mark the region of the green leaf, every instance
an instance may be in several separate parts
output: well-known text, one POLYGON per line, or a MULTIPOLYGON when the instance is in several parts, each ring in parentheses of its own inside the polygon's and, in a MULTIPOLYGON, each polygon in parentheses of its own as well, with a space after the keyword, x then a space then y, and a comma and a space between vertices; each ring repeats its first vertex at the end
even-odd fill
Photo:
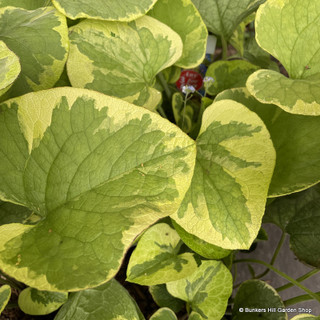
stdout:
POLYGON ((58 88, 30 94, 8 101, 0 106, 0 198, 26 206, 43 218, 36 226, 11 224, 0 227, 0 268, 9 275, 39 290, 58 291, 71 291, 96 286, 107 281, 115 275, 127 250, 133 241, 141 232, 161 218, 174 213, 178 208, 191 180, 195 158, 195 143, 175 126, 159 116, 144 109, 96 92, 72 88, 58 88), (42 113, 37 112, 41 106, 42 113))
POLYGON ((0 288, 0 315, 3 310, 4 310, 10 299, 11 293, 11 289, 9 285, 2 285, 0 288))
POLYGON ((66 18, 52 7, 42 8, 33 11, 29 11, 24 9, 11 7, 0 8, 0 20, 7 22, 0 25, 0 40, 4 41, 10 50, 14 52, 19 57, 21 66, 21 73, 10 89, 5 95, 5 99, 21 95, 28 92, 46 89, 53 87, 62 74, 67 57, 68 45, 68 31, 66 22, 66 18))
POLYGON ((320 40, 319 36, 320 28, 320 2, 317 0, 269 0, 258 9, 256 16, 256 39, 259 45, 282 63, 291 78, 296 79, 304 79, 320 72, 320 40))
MULTIPOLYGON (((290 236, 290 247, 299 259, 317 268, 320 268, 320 190, 320 184, 299 194, 292 200, 293 196, 290 196, 291 201, 296 200, 295 206, 293 211, 294 215, 290 219, 285 230, 290 236)), ((286 204, 285 198, 282 203, 286 204)))
POLYGON ((203 261, 198 270, 191 275, 184 279, 168 283, 167 286, 168 291, 174 296, 187 302, 192 310, 197 312, 205 319, 216 320, 220 320, 224 314, 227 306, 227 303, 232 291, 232 276, 229 270, 224 265, 222 262, 212 260, 210 261, 203 261))
POLYGON ((0 8, 3 7, 9 6, 22 8, 28 10, 33 10, 37 9, 41 7, 45 7, 50 5, 51 1, 49 0, 0 0, 0 8))
POLYGON ((195 252, 204 257, 208 259, 214 259, 216 260, 221 259, 227 256, 232 252, 230 251, 222 248, 211 244, 189 233, 180 226, 173 220, 172 222, 173 222, 174 227, 178 233, 183 242, 191 249, 195 252))
POLYGON ((137 20, 127 23, 86 20, 71 28, 70 38, 71 42, 67 68, 69 78, 72 86, 91 89, 113 96, 126 99, 130 102, 137 100, 141 97, 139 105, 143 105, 149 97, 149 88, 153 86, 154 80, 157 73, 173 64, 180 58, 182 51, 182 42, 179 36, 167 26, 149 16, 145 16, 137 20))
POLYGON ((278 106, 287 112, 295 114, 308 115, 320 115, 320 78, 312 80, 313 79, 290 79, 286 77, 278 72, 270 70, 259 70, 250 76, 247 81, 247 88, 249 91, 256 99, 265 104, 273 104, 278 106))
POLYGON ((221 61, 223 60, 212 63, 206 72, 206 76, 211 77, 215 80, 212 84, 208 87, 207 92, 212 95, 216 95, 221 92, 227 89, 232 88, 241 87, 245 86, 247 78, 251 74, 255 71, 259 69, 259 67, 254 65, 249 62, 243 60, 221 61))
POLYGON ((162 308, 158 310, 150 317, 150 320, 177 320, 177 318, 174 312, 171 310, 167 308, 162 308))
POLYGON ((320 316, 316 316, 308 314, 301 314, 299 315, 298 315, 292 318, 291 320, 309 320, 311 319, 316 320, 320 320, 320 316))
POLYGON ((159 223, 148 229, 140 239, 136 248, 131 255, 127 270, 127 281, 137 283, 141 285, 156 285, 180 279, 185 277, 194 272, 197 268, 197 264, 192 253, 188 253, 178 254, 182 243, 177 232, 168 225, 164 223, 159 223))
POLYGON ((227 99, 231 99, 241 103, 254 112, 263 120, 271 136, 277 155, 276 160, 276 164, 269 190, 269 197, 273 197, 280 196, 300 191, 312 186, 320 181, 320 173, 319 169, 320 163, 320 140, 313 138, 320 136, 320 117, 296 115, 290 114, 273 105, 262 104, 249 94, 244 88, 228 90, 216 96, 216 101, 227 99))
POLYGON ((254 320, 258 319, 277 320, 288 320, 286 312, 279 312, 278 309, 286 309, 280 297, 274 288, 267 284, 267 283, 260 280, 249 280, 244 282, 243 282, 239 288, 234 301, 233 314, 233 319, 242 320, 254 320))
POLYGON ((0 201, 0 225, 18 222, 23 223, 29 218, 32 213, 28 208, 21 206, 16 205, 9 202, 6 202, 0 201))
POLYGON ((275 162, 275 154, 269 134, 262 121, 256 114, 250 111, 244 106, 232 100, 225 100, 213 104, 204 111, 200 133, 196 141, 197 145, 197 156, 194 174, 192 180, 191 185, 179 209, 172 217, 186 231, 205 241, 225 249, 248 249, 258 233, 264 211, 267 193, 275 162))
POLYGON ((164 77, 167 82, 168 83, 173 84, 177 82, 179 80, 181 72, 181 68, 180 68, 176 66, 172 66, 163 70, 162 73, 164 77))
POLYGON ((205 56, 208 33, 207 29, 198 11, 191 0, 158 0, 152 9, 150 10, 148 14, 167 25, 173 30, 178 33, 182 40, 183 45, 182 57, 174 64, 185 69, 197 67, 203 60, 205 56))
POLYGON ((56 310, 68 300, 68 293, 58 292, 40 291, 33 288, 29 287, 21 291, 19 295, 18 302, 19 308, 25 313, 31 315, 45 315, 50 313, 56 310))
POLYGON ((265 0, 192 0, 195 5, 199 11, 209 30, 216 35, 222 36, 227 40, 229 40, 237 26, 248 16, 258 8, 260 4, 265 3, 265 0))
POLYGON ((8 48, 3 41, 0 41, 0 96, 4 94, 5 92, 9 90, 12 85, 17 78, 20 73, 21 69, 21 64, 20 66, 19 58, 10 50, 8 48))
POLYGON ((77 0, 73 1, 65 0, 52 0, 52 2, 57 9, 66 16, 71 19, 85 18, 112 21, 132 21, 146 14, 158 0, 141 0, 137 1, 123 0, 119 1, 111 0, 77 0))
POLYGON ((174 297, 168 292, 165 284, 161 284, 161 285, 150 286, 149 289, 150 294, 151 294, 153 299, 159 307, 165 307, 169 308, 175 312, 179 312, 183 307, 185 305, 184 301, 181 300, 174 297))
POLYGON ((281 108, 290 113, 310 115, 320 115, 320 97, 319 93, 320 83, 320 44, 319 40, 320 26, 320 3, 316 0, 308 0, 304 1, 296 0, 270 0, 260 7, 257 13, 256 20, 256 38, 258 43, 261 47, 279 60, 288 72, 290 79, 278 73, 271 71, 261 70, 252 75, 248 80, 247 87, 250 93, 263 103, 272 103, 277 105, 281 108))
POLYGON ((113 279, 108 282, 98 287, 74 293, 62 307, 54 319, 57 320, 73 320, 77 319, 86 320, 114 320, 118 319, 125 320, 145 320, 141 316, 141 312, 137 308, 136 304, 129 294, 116 280, 113 279))

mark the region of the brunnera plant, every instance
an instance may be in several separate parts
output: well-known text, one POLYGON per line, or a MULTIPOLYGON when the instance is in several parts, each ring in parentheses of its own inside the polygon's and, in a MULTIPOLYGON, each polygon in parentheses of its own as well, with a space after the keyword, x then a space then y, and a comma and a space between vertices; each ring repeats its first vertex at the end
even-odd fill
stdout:
MULTIPOLYGON (((320 270, 320 188, 320 40, 320 3, 316 0, 147 0, 140 1, 81 0, 0 0, 0 313, 18 306, 27 315, 41 315, 58 320, 84 319, 91 320, 178 320, 256 319, 263 309, 271 307, 281 311, 262 313, 265 319, 289 319, 285 308, 300 301, 313 299, 320 302, 320 296, 300 283, 320 270), (261 222, 275 223, 283 232, 271 262, 235 258, 238 250, 252 250, 257 242, 268 239, 261 222), (299 259, 313 267, 309 273, 295 280, 273 266, 286 234, 290 235, 291 248, 299 259), (287 279, 288 285, 274 289, 262 279, 270 270, 287 279), (247 263, 253 278, 237 285, 235 269, 247 263), (282 300, 279 293, 294 284, 306 293, 286 301, 282 300), (219 38, 215 55, 207 54, 208 35, 219 38), (144 308, 140 301, 132 297, 133 288, 149 299, 150 308, 144 308), (190 83, 181 70, 191 70, 200 83, 190 83), (253 263, 265 266, 266 272, 256 274, 253 263), (243 308, 252 308, 252 313, 241 312, 243 308)), ((318 318, 309 314, 300 314, 292 319, 318 318)))

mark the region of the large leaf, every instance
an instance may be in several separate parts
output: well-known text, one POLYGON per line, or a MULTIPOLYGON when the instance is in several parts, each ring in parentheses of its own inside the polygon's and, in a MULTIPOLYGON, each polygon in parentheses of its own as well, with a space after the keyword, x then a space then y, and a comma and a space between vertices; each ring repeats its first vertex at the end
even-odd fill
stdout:
POLYGON ((320 115, 320 97, 319 93, 320 83, 320 43, 319 39, 320 29, 320 2, 317 0, 270 0, 260 7, 257 13, 256 20, 256 38, 258 43, 261 47, 279 60, 286 69, 290 77, 290 79, 276 72, 261 70, 251 76, 248 80, 247 86, 249 91, 260 101, 264 103, 272 103, 277 105, 286 111, 292 113, 310 115, 320 115))
POLYGON ((61 307, 68 299, 68 293, 60 292, 39 291, 39 290, 29 287, 21 291, 19 295, 18 302, 19 307, 24 313, 32 315, 45 315, 51 313, 61 307))
POLYGON ((150 10, 148 14, 167 25, 180 35, 183 43, 183 52, 181 58, 174 64, 183 68, 192 68, 198 66, 203 60, 206 52, 206 48, 208 33, 207 29, 198 11, 195 7, 191 0, 158 0, 154 7, 150 10))
POLYGON ((67 67, 69 78, 72 86, 91 89, 134 102, 133 97, 138 101, 140 96, 139 106, 144 104, 150 94, 148 89, 153 86, 154 79, 157 73, 173 64, 180 58, 182 51, 182 42, 179 36, 167 26, 149 16, 145 16, 135 21, 127 23, 86 20, 71 28, 70 38, 71 44, 67 67))
POLYGON ((234 60, 230 61, 218 61, 211 64, 206 72, 206 76, 214 78, 214 82, 207 88, 207 92, 212 95, 216 95, 226 89, 241 87, 245 86, 248 76, 258 69, 260 68, 254 65, 249 62, 242 60, 234 60))
POLYGON ((233 32, 240 23, 243 20, 258 8, 260 4, 264 3, 266 0, 192 0, 195 5, 199 11, 210 32, 223 37, 227 40, 231 37, 233 32))
POLYGON ((11 50, 19 57, 21 66, 21 73, 8 92, 6 93, 5 98, 18 96, 31 91, 36 91, 53 87, 59 78, 63 70, 66 61, 68 48, 68 31, 66 22, 66 18, 52 7, 42 8, 31 11, 25 9, 10 7, 0 9, 0 25, 0 40, 4 41, 10 50, 11 50))
POLYGON ((280 297, 275 289, 266 283, 260 280, 249 280, 242 283, 237 293, 234 301, 233 314, 233 319, 242 320, 254 320, 258 319, 275 320, 287 320, 287 314, 283 312, 278 311, 286 309, 280 297))
POLYGON ((177 280, 185 277, 194 272, 197 268, 197 264, 192 253, 185 253, 179 254, 179 250, 182 244, 182 242, 177 232, 168 225, 164 223, 159 223, 147 230, 140 239, 136 248, 130 258, 127 270, 127 281, 134 282, 143 285, 155 285, 177 280))
POLYGON ((231 295, 232 289, 232 276, 229 270, 224 265, 222 262, 212 260, 210 261, 203 261, 198 270, 191 275, 184 279, 168 283, 167 284, 168 291, 174 296, 187 302, 190 308, 200 314, 205 319, 216 320, 220 320, 224 314, 227 306, 229 296, 231 295))
POLYGON ((172 217, 186 231, 214 245, 227 249, 249 248, 259 231, 264 210, 269 184, 272 176, 275 160, 275 152, 269 134, 262 121, 256 114, 250 111, 244 106, 232 100, 225 100, 213 104, 204 111, 202 125, 197 141, 197 158, 194 173, 190 187, 179 209, 172 217))
POLYGON ((185 305, 184 301, 181 300, 174 297, 168 292, 165 284, 161 284, 161 285, 150 286, 149 289, 150 294, 151 294, 153 299, 159 307, 165 307, 169 308, 175 312, 179 312, 183 307, 185 305))
POLYGON ((11 289, 9 285, 2 285, 0 288, 0 315, 3 310, 4 310, 6 306, 9 301, 11 294, 11 289))
POLYGON ((150 320, 177 320, 177 318, 174 312, 168 308, 162 308, 158 310, 151 316, 150 320))
POLYGON ((227 256, 232 252, 209 243, 199 238, 194 235, 189 233, 186 231, 173 220, 172 222, 173 222, 174 227, 178 233, 183 242, 191 249, 195 252, 204 257, 208 259, 212 259, 216 260, 221 259, 227 256))
POLYGON ((9 6, 17 7, 29 10, 33 10, 38 9, 38 8, 47 6, 51 4, 51 0, 0 0, 0 7, 4 7, 9 6))
POLYGON ((104 20, 115 21, 131 21, 136 19, 142 16, 147 13, 156 2, 158 0, 141 0, 137 1, 125 0, 118 1, 112 0, 76 0, 72 1, 68 0, 51 0, 56 7, 56 8, 69 18, 72 19, 84 18, 104 20))
POLYGON ((155 114, 143 109, 93 91, 71 88, 57 88, 12 99, 1 105, 0 122, 0 195, 2 199, 25 205, 43 218, 36 226, 10 224, 2 226, 0 232, 0 266, 3 271, 17 279, 39 290, 58 291, 70 291, 99 285, 114 276, 121 263, 124 254, 132 242, 141 232, 160 218, 171 214, 177 210, 190 182, 193 171, 195 152, 194 142, 175 126, 155 114))
POLYGON ((0 41, 0 96, 4 94, 5 92, 9 90, 13 83, 17 78, 20 73, 21 69, 19 58, 10 50, 8 48, 3 41, 0 41))
POLYGON ((272 197, 284 195, 303 190, 319 182, 320 180, 320 140, 314 138, 320 136, 320 117, 296 115, 288 113, 273 105, 262 104, 249 94, 244 88, 228 90, 218 95, 215 101, 230 99, 240 102, 251 110, 257 113, 264 122, 271 136, 277 155, 276 160, 276 164, 269 190, 269 196, 272 197))
POLYGON ((298 202, 295 209, 295 214, 290 220, 286 228, 286 232, 290 235, 290 246, 298 258, 317 268, 320 268, 320 187, 318 184, 317 186, 308 190, 303 192, 306 199, 298 202))
POLYGON ((78 292, 73 294, 60 310, 54 319, 57 320, 73 320, 77 319, 86 320, 144 320, 140 311, 129 294, 116 280, 112 279, 107 283, 98 287, 78 292))

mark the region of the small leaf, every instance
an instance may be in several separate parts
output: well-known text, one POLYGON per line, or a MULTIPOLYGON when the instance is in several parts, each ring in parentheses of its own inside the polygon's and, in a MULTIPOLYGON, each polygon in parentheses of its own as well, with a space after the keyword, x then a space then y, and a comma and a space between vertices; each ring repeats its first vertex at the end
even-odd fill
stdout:
POLYGON ((243 282, 238 290, 234 301, 233 314, 232 312, 233 319, 244 320, 266 319, 269 320, 288 320, 286 312, 279 312, 279 309, 286 309, 280 297, 274 288, 264 282, 260 280, 248 280, 243 282))
POLYGON ((190 306, 192 310, 200 314, 205 319, 216 320, 220 320, 224 314, 227 306, 227 303, 232 291, 232 276, 229 270, 224 265, 222 262, 212 260, 210 261, 203 261, 199 268, 191 275, 184 279, 168 283, 167 284, 167 288, 170 294, 187 302, 190 306))
POLYGON ((183 307, 185 305, 184 301, 181 300, 174 297, 168 292, 165 284, 161 285, 149 286, 149 291, 157 305, 160 307, 165 307, 169 308, 175 312, 179 312, 183 307))
POLYGON ((31 315, 45 315, 50 313, 56 310, 68 300, 68 293, 58 292, 40 291, 36 289, 29 287, 21 291, 19 295, 18 302, 19 308, 25 313, 31 315))
POLYGON ((20 73, 21 69, 20 63, 19 62, 19 58, 10 50, 8 48, 3 41, 0 41, 0 96, 4 94, 5 92, 9 90, 12 85, 17 78, 20 73))
POLYGON ((230 61, 218 61, 211 64, 206 72, 206 76, 211 77, 215 80, 207 90, 208 94, 215 95, 227 89, 245 86, 248 76, 258 69, 260 68, 254 65, 249 62, 242 60, 234 60, 230 61))
POLYGON ((227 256, 232 252, 230 251, 222 248, 211 244, 189 233, 180 226, 173 220, 173 225, 183 242, 191 249, 195 252, 204 257, 208 259, 212 259, 216 260, 221 259, 227 256))
POLYGON ((177 232, 168 225, 164 223, 160 223, 153 226, 146 231, 140 239, 136 248, 131 255, 127 270, 127 281, 133 282, 142 285, 156 285, 180 279, 185 277, 194 272, 197 268, 197 264, 192 253, 188 253, 178 254, 182 243, 177 232))
POLYGON ((266 0, 192 0, 195 5, 199 11, 202 17, 208 28, 212 33, 223 37, 227 40, 229 40, 237 26, 248 16, 258 8, 260 4, 264 3, 266 0))
POLYGON ((300 191, 312 186, 320 181, 320 173, 319 169, 320 163, 320 140, 313 138, 320 136, 320 117, 296 115, 288 113, 273 105, 266 105, 261 103, 248 93, 246 89, 242 88, 240 89, 234 89, 225 91, 217 96, 215 101, 227 99, 231 99, 241 103, 254 112, 263 120, 270 134, 277 155, 275 168, 269 190, 269 197, 276 197, 300 191))
POLYGON ((177 320, 177 318, 174 312, 168 308, 162 308, 158 310, 151 316, 150 320, 177 320))
POLYGON ((164 77, 167 82, 167 83, 171 83, 171 84, 175 83, 179 80, 181 72, 181 68, 176 66, 172 66, 163 70, 162 73, 164 77))
POLYGON ((73 87, 86 88, 124 99, 143 106, 150 97, 150 89, 153 85, 155 77, 160 71, 172 65, 180 58, 182 51, 182 42, 178 34, 165 25, 151 17, 145 16, 137 20, 129 23, 84 20, 70 29, 70 52, 67 64, 68 76, 73 87))
POLYGON ((0 198, 26 206, 43 219, 35 225, 9 224, 0 227, 0 268, 9 275, 39 290, 56 291, 73 291, 97 286, 112 278, 116 273, 128 248, 137 236, 158 220, 175 212, 184 196, 192 177, 195 158, 195 143, 174 125, 157 115, 144 109, 94 91, 72 88, 56 88, 50 90, 32 93, 7 101, 0 106, 0 198))
POLYGON ((178 33, 182 40, 183 44, 183 50, 182 55, 175 65, 184 68, 188 69, 196 67, 202 62, 205 56, 208 33, 207 29, 198 11, 191 0, 158 0, 152 9, 147 14, 162 22, 178 33))
POLYGON ((68 31, 65 17, 54 9, 53 7, 41 8, 31 11, 19 8, 10 7, 0 8, 0 20, 7 22, 0 25, 0 40, 3 40, 10 50, 14 52, 19 58, 21 66, 21 73, 10 89, 5 95, 4 98, 19 96, 28 92, 41 90, 53 87, 61 75, 67 58, 68 45, 68 31))
POLYGON ((275 160, 275 152, 269 134, 262 121, 256 114, 250 111, 244 106, 232 100, 224 100, 213 104, 204 111, 200 133, 196 141, 197 145, 197 156, 195 169, 191 184, 178 211, 171 217, 186 231, 210 243, 225 249, 248 249, 256 237, 260 228, 262 218, 264 211, 268 188, 272 176, 275 160))
POLYGON ((256 99, 265 104, 272 104, 276 105, 289 113, 305 115, 320 115, 320 78, 314 80, 310 79, 290 79, 286 77, 278 72, 270 70, 259 70, 250 76, 247 81, 247 89, 256 99))
POLYGON ((117 21, 131 21, 136 19, 146 14, 150 10, 157 0, 141 0, 137 1, 123 0, 119 1, 111 0, 76 0, 72 1, 66 0, 51 0, 58 10, 71 19, 85 18, 102 20, 117 21))
POLYGON ((3 310, 4 310, 10 299, 11 295, 11 289, 9 285, 2 285, 0 288, 0 315, 3 310))
POLYGON ((59 311, 54 320, 73 320, 77 319, 86 320, 113 320, 117 319, 126 320, 144 320, 139 309, 130 295, 116 280, 113 279, 108 282, 98 287, 82 291, 72 294, 68 300, 59 311))

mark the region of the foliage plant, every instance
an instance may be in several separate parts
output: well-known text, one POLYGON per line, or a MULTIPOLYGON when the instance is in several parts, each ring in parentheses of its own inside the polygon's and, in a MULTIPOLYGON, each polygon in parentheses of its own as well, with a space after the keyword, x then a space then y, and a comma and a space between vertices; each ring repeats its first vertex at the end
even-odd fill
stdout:
MULTIPOLYGON (((320 301, 320 295, 300 283, 320 270, 320 40, 320 1, 313 0, 0 0, 0 313, 18 307, 28 315, 47 315, 48 319, 65 320, 144 320, 288 319, 286 307, 305 300, 320 301), (276 224, 283 232, 271 261, 236 258, 237 251, 255 250, 257 242, 269 238, 261 227, 263 222, 276 224), (296 280, 273 266, 286 234, 290 235, 291 248, 298 259, 312 267, 311 271, 296 280), (187 82, 180 89, 175 85, 183 69, 206 70, 203 87, 198 90, 187 82), (132 296, 132 290, 149 290, 148 297, 159 307, 146 314, 132 296), (262 279, 271 270, 289 282, 276 290, 262 279), (294 285, 303 290, 305 294, 282 302, 279 292, 294 285), (236 283, 236 269, 248 265, 252 278, 240 284, 236 283), (218 47, 214 55, 206 55, 208 34, 218 37, 218 47), (261 274, 256 274, 253 264, 263 265, 267 270, 261 274), (270 307, 282 310, 277 312, 262 311, 270 307), (250 313, 242 312, 244 308, 258 309, 250 313)), ((320 319, 315 315, 302 313, 292 319, 320 319)))

